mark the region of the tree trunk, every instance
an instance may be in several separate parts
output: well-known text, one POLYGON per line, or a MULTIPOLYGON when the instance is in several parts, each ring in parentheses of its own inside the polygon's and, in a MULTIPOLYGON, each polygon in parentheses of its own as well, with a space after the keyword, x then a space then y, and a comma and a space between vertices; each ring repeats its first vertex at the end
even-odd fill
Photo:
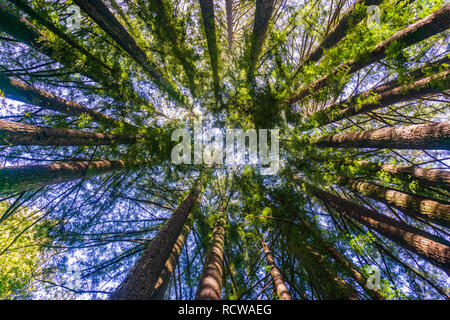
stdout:
POLYGON ((204 173, 198 180, 190 192, 173 213, 163 228, 145 249, 142 255, 123 281, 110 297, 113 300, 142 300, 157 299, 163 295, 180 253, 185 240, 183 229, 185 228, 187 220, 192 210, 197 203, 202 190, 202 186, 204 178, 204 173))
POLYGON ((131 163, 126 163, 120 160, 100 160, 96 161, 84 162, 79 161, 75 162, 64 162, 45 165, 35 165, 0 168, 0 194, 8 194, 60 183, 80 179, 84 177, 88 178, 96 175, 100 175, 105 173, 143 164, 139 162, 131 163))
POLYGON ((450 227, 450 205, 445 203, 419 196, 410 194, 392 189, 353 179, 344 177, 339 177, 338 182, 342 185, 356 192, 399 209, 409 216, 421 218, 427 221, 436 223, 446 227, 450 227))
MULTIPOLYGON (((404 85, 399 85, 397 80, 395 80, 360 94, 351 97, 345 101, 327 106, 317 111, 309 117, 305 123, 301 125, 301 130, 306 130, 331 123, 357 115, 365 113, 401 102, 420 98, 426 95, 438 93, 446 90, 450 88, 450 69, 440 73, 422 78, 418 78, 412 83, 404 85), (368 102, 364 102, 365 98, 368 102)), ((437 67, 445 63, 448 64, 449 60, 447 57, 434 64, 437 67)), ((409 76, 416 74, 424 75, 422 72, 411 72, 409 76)), ((419 71, 423 70, 422 67, 419 71)))
POLYGON ((447 4, 435 12, 404 29, 398 32, 389 38, 375 46, 375 48, 364 54, 358 60, 353 60, 336 68, 329 74, 322 77, 307 87, 302 89, 293 97, 287 101, 288 105, 294 103, 304 98, 313 92, 315 92, 325 87, 329 78, 337 74, 342 70, 348 70, 349 75, 377 61, 386 57, 386 51, 394 41, 402 44, 403 48, 405 48, 426 39, 447 29, 450 27, 450 4, 447 4))
POLYGON ((120 45, 122 49, 130 55, 151 77, 154 80, 155 84, 163 90, 167 91, 170 97, 184 104, 185 102, 182 96, 172 84, 166 79, 153 62, 149 61, 144 51, 140 48, 136 42, 110 11, 106 5, 100 0, 74 0, 75 3, 84 11, 116 42, 120 45))
POLYGON ((95 146, 104 145, 127 144, 132 144, 136 143, 139 137, 135 136, 108 134, 96 133, 67 129, 63 129, 51 127, 43 127, 22 123, 0 120, 0 145, 28 145, 51 146, 95 146))
POLYGON ((221 295, 222 283, 224 259, 223 253, 225 236, 225 226, 227 218, 226 215, 226 209, 224 206, 216 222, 212 236, 212 240, 206 255, 205 263, 200 278, 199 283, 195 297, 196 300, 221 300, 221 295))
MULTIPOLYGON (((84 114, 90 115, 95 120, 102 124, 112 125, 116 127, 120 125, 122 122, 116 119, 72 101, 67 100, 55 96, 50 93, 27 84, 18 80, 0 75, 0 90, 4 93, 4 97, 17 101, 32 105, 35 105, 45 109, 54 111, 73 116, 80 116, 84 114)), ((127 124, 126 125, 131 127, 131 125, 127 124)))
POLYGON ((355 26, 367 16, 367 12, 366 7, 355 9, 356 6, 361 4, 365 6, 378 5, 383 1, 381 0, 358 0, 354 5, 343 14, 339 21, 328 33, 317 46, 301 64, 297 69, 294 76, 299 73, 303 66, 305 66, 311 63, 319 61, 323 54, 324 50, 334 47, 337 43, 345 37, 350 27, 355 26))
POLYGON ((260 56, 262 49, 267 33, 270 19, 274 8, 275 0, 256 0, 255 16, 254 17, 253 32, 251 40, 251 45, 249 55, 249 60, 248 73, 247 78, 249 83, 253 83, 254 74, 256 70, 255 69, 257 65, 259 56, 260 56))
POLYGON ((407 182, 415 179, 421 184, 426 186, 430 186, 439 187, 448 191, 450 191, 450 172, 448 171, 433 169, 427 169, 411 166, 398 166, 390 164, 375 163, 366 161, 358 161, 358 164, 371 171, 382 171, 388 173, 393 176, 401 179, 407 182))
POLYGON ((192 216, 189 216, 187 221, 184 226, 175 244, 155 285, 154 290, 150 295, 149 299, 154 300, 163 300, 170 281, 172 275, 178 262, 178 259, 184 247, 187 238, 190 232, 193 222, 192 216))
POLYGON ((216 33, 214 11, 214 0, 200 0, 200 5, 202 16, 202 20, 208 47, 211 63, 211 69, 212 69, 214 85, 216 96, 219 94, 219 53, 216 40, 216 33))
POLYGON ((265 242, 266 241, 262 240, 262 246, 265 253, 268 264, 270 267, 270 271, 277 294, 280 300, 292 300, 287 287, 282 276, 280 271, 276 265, 272 255, 269 248, 265 242))
POLYGON ((328 205, 344 215, 350 217, 381 234, 408 250, 414 253, 443 270, 450 276, 450 243, 445 240, 418 229, 369 209, 339 197, 308 184, 307 190, 328 205))
POLYGON ((230 56, 232 55, 233 44, 234 38, 234 33, 233 12, 233 0, 225 0, 226 10, 227 31, 227 40, 228 48, 230 56))
POLYGON ((339 134, 319 137, 313 140, 313 144, 319 147, 348 148, 381 148, 431 150, 450 150, 450 121, 445 122, 436 122, 428 124, 393 127, 357 132, 339 134))

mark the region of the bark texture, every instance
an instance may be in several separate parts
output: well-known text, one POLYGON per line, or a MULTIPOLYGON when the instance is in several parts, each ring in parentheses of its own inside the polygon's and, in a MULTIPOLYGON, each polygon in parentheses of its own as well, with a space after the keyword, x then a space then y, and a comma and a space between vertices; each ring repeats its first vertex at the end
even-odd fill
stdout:
POLYGON ((51 127, 46 127, 38 126, 22 123, 0 120, 0 145, 28 145, 51 146, 95 146, 102 145, 131 144, 136 143, 139 137, 135 136, 108 134, 96 133, 67 129, 63 129, 51 127))
POLYGON ((445 122, 436 122, 428 124, 393 127, 357 132, 339 134, 319 137, 313 140, 313 144, 319 147, 348 148, 381 148, 431 150, 450 150, 450 121, 445 122))
POLYGON ((338 180, 340 184, 352 190, 368 197, 392 206, 399 209, 409 216, 421 218, 427 221, 436 223, 446 227, 450 227, 450 205, 439 201, 411 194, 365 182, 345 177, 339 177, 338 180))
POLYGON ((193 221, 192 217, 190 216, 184 226, 173 248, 157 281, 153 292, 151 293, 150 298, 152 300, 163 300, 170 281, 172 275, 178 262, 179 257, 185 244, 187 238, 190 232, 193 221))
POLYGON ((126 168, 127 167, 140 165, 140 163, 126 163, 120 160, 97 160, 99 161, 81 162, 68 162, 56 163, 45 165, 35 165, 0 168, 0 194, 8 194, 60 183, 80 179, 84 177, 88 178, 97 175, 126 168))
POLYGON ((207 252, 205 261, 195 297, 196 300, 221 300, 222 279, 223 277, 224 255, 223 251, 224 249, 226 216, 226 209, 224 206, 216 222, 212 236, 211 243, 207 252))

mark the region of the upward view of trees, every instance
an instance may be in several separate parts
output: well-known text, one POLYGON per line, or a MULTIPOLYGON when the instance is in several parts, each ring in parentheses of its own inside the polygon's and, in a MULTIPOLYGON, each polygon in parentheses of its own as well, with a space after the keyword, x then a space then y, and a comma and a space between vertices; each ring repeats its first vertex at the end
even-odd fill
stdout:
MULTIPOLYGON (((450 32, 450 5, 442 0, 200 0, 196 1, 174 0, 0 0, 0 265, 0 299, 66 299, 331 300, 448 299, 450 295, 450 32), (171 139, 175 129, 186 129, 194 139, 200 134, 193 128, 201 121, 205 130, 215 128, 225 136, 226 129, 279 129, 279 171, 263 176, 264 162, 252 163, 250 149, 243 153, 247 164, 227 162, 175 164, 172 148, 182 140, 171 139)), ((198 144, 187 152, 198 152, 198 144)), ((215 146, 204 137, 203 144, 215 146)), ((269 148, 277 138, 270 136, 269 148)))

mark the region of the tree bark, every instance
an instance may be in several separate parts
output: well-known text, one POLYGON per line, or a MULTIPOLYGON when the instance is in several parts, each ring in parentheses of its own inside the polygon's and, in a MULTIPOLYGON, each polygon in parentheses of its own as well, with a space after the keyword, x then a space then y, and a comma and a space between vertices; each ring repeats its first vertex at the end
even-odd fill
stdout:
MULTIPOLYGON (((417 99, 426 95, 438 93, 446 90, 450 88, 450 68, 444 71, 433 75, 418 79, 417 75, 423 76, 423 67, 417 71, 409 74, 417 79, 412 83, 400 86, 397 80, 391 81, 385 84, 357 95, 351 97, 342 102, 329 105, 319 110, 310 116, 305 123, 301 125, 301 130, 307 130, 315 127, 324 125, 365 113, 401 102, 417 99)), ((448 64, 449 60, 447 57, 433 65, 437 67, 443 64, 448 64)))
POLYGON ((8 194, 60 183, 103 174, 109 172, 136 166, 143 164, 143 162, 127 163, 120 160, 97 160, 99 161, 81 162, 83 161, 71 162, 65 162, 42 165, 34 165, 0 168, 0 194, 8 194))
POLYGON ((275 0, 256 0, 255 16, 254 17, 253 32, 251 40, 251 45, 249 55, 249 60, 248 73, 247 78, 249 83, 253 83, 254 74, 256 70, 255 69, 257 65, 259 56, 260 56, 262 49, 267 33, 270 19, 274 8, 275 0))
POLYGON ((149 299, 154 300, 163 300, 170 281, 172 275, 178 262, 178 259, 184 246, 191 229, 193 221, 192 217, 190 216, 184 226, 175 244, 155 285, 154 290, 151 294, 149 299))
POLYGON ((393 127, 357 132, 339 134, 327 136, 323 136, 313 139, 312 143, 319 147, 348 148, 383 148, 421 150, 450 150, 450 121, 445 122, 436 122, 429 124, 405 126, 393 127))
POLYGON ((167 285, 163 280, 169 280, 185 239, 180 239, 183 235, 183 229, 186 225, 188 217, 194 207, 197 203, 202 189, 203 176, 201 176, 190 192, 173 213, 162 229, 146 248, 138 261, 123 281, 110 297, 113 300, 139 300, 158 299, 164 292, 167 285))
POLYGON ((214 85, 216 96, 218 96, 219 92, 219 53, 217 45, 216 34, 215 22, 214 11, 214 0, 200 0, 200 5, 202 16, 203 25, 207 42, 213 76, 214 85))
POLYGON ((370 171, 382 171, 388 173, 393 176, 401 179, 407 182, 415 179, 421 184, 426 186, 430 186, 439 187, 448 191, 450 191, 450 171, 439 170, 435 169, 427 169, 411 166, 398 166, 391 164, 387 164, 377 163, 366 161, 358 161, 357 163, 365 168, 370 171))
POLYGON ((103 145, 126 144, 132 144, 136 143, 139 137, 135 136, 96 133, 74 130, 38 126, 22 123, 0 120, 0 145, 28 145, 51 146, 94 146, 103 145))
POLYGON ((262 245, 268 264, 270 267, 270 271, 277 294, 280 300, 292 300, 287 287, 282 276, 280 271, 276 265, 272 255, 269 248, 265 242, 266 241, 262 240, 262 245))
POLYGON ((439 224, 445 227, 450 227, 450 205, 445 203, 419 196, 410 194, 392 189, 361 181, 345 177, 338 177, 338 183, 354 191, 378 201, 385 203, 403 211, 405 214, 439 224))
POLYGON ((225 226, 227 218, 226 215, 226 208, 222 207, 221 212, 216 222, 212 236, 212 240, 206 255, 206 258, 200 278, 195 297, 196 300, 221 300, 222 279, 223 275, 224 256, 225 226))
POLYGON ((416 254, 444 271, 450 276, 450 242, 430 234, 422 230, 412 227, 401 222, 359 205, 307 184, 306 186, 308 191, 328 205, 344 215, 353 219, 383 235, 404 248, 416 254))
POLYGON ((184 99, 174 86, 166 79, 153 62, 149 61, 144 51, 140 48, 136 42, 110 11, 106 5, 100 0, 74 0, 74 2, 94 20, 113 40, 119 44, 121 48, 131 56, 151 77, 157 86, 164 90, 174 99, 183 104, 185 103, 184 99))
MULTIPOLYGON (((45 109, 54 111, 73 116, 80 116, 84 114, 90 115, 95 120, 101 123, 115 126, 119 126, 121 123, 125 124, 125 123, 97 111, 86 107, 75 102, 63 99, 43 90, 34 87, 18 80, 0 75, 0 90, 4 93, 4 97, 17 101, 32 105, 35 105, 45 109)), ((131 125, 127 124, 126 125, 131 127, 131 125)))
POLYGON ((447 4, 435 12, 400 31, 384 41, 376 45, 374 49, 364 54, 359 58, 339 66, 330 73, 317 80, 307 87, 303 88, 294 96, 287 101, 288 104, 292 104, 321 89, 326 85, 329 78, 337 74, 342 70, 348 70, 349 75, 377 61, 386 57, 386 51, 394 41, 401 43, 404 48, 408 47, 443 31, 450 27, 450 4, 447 4))
POLYGON ((234 38, 234 33, 233 12, 233 0, 225 0, 226 10, 227 31, 227 43, 230 56, 232 55, 233 44, 234 38))

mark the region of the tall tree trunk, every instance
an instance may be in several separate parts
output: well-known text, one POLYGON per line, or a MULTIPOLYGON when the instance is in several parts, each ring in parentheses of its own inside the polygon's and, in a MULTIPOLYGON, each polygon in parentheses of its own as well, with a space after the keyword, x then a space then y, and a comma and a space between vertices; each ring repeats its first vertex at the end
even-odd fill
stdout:
POLYGON ((217 45, 216 37, 216 33, 214 11, 214 0, 200 0, 200 5, 202 16, 203 25, 207 42, 211 63, 211 67, 213 75, 214 86, 216 97, 219 93, 219 53, 217 45))
POLYGON ((410 181, 414 179, 418 181, 422 185, 439 187, 448 191, 450 191, 450 171, 439 170, 435 169, 427 169, 411 166, 398 166, 391 164, 374 163, 367 161, 358 161, 358 164, 371 171, 382 171, 388 173, 393 176, 397 177, 405 181, 410 181))
POLYGON ((94 146, 103 145, 126 144, 132 144, 136 143, 139 137, 135 136, 96 133, 74 130, 38 126, 22 123, 0 120, 0 145, 29 145, 52 146, 94 146))
POLYGON ((25 103, 38 106, 45 109, 55 111, 72 116, 80 116, 84 114, 87 114, 100 123, 109 125, 118 126, 124 124, 130 127, 132 126, 130 125, 106 115, 97 111, 84 106, 75 102, 63 99, 43 90, 34 87, 18 80, 0 75, 0 89, 6 98, 25 103))
POLYGON ((316 62, 320 59, 323 55, 324 50, 334 47, 337 43, 345 37, 350 27, 355 26, 367 16, 367 12, 366 7, 360 8, 361 7, 355 8, 355 7, 360 5, 369 6, 381 4, 382 0, 357 0, 355 4, 344 13, 337 24, 332 28, 316 47, 301 64, 297 69, 294 76, 305 66, 311 63, 316 62))
POLYGON ((197 203, 202 190, 202 185, 204 181, 205 173, 203 173, 190 192, 173 213, 163 228, 145 249, 142 255, 123 281, 110 297, 113 300, 141 300, 156 299, 163 295, 167 285, 166 279, 168 281, 175 265, 185 240, 183 233, 188 218, 192 210, 197 203))
POLYGON ((0 194, 8 194, 60 183, 80 179, 86 176, 86 178, 130 167, 138 166, 144 164, 144 162, 127 163, 120 160, 100 160, 87 162, 81 161, 56 163, 44 165, 34 165, 0 168, 0 194))
POLYGON ((357 132, 339 134, 319 137, 313 140, 313 144, 319 147, 350 148, 382 148, 405 149, 434 150, 450 150, 450 121, 445 122, 437 122, 428 124, 393 127, 357 132))
POLYGON ((165 296, 172 275, 178 262, 179 257, 185 244, 187 238, 190 232, 193 222, 192 214, 190 215, 187 220, 171 252, 169 257, 166 262, 163 269, 160 274, 156 283, 154 289, 149 298, 149 299, 154 300, 163 300, 165 296))
POLYGON ((227 218, 226 207, 223 206, 215 224, 210 245, 206 254, 206 258, 200 278, 195 297, 196 300, 220 300, 221 298, 222 281, 224 261, 224 256, 225 226, 227 218))
POLYGON ((450 227, 450 205, 434 200, 416 195, 414 195, 388 188, 365 182, 345 177, 338 177, 338 183, 356 192, 399 209, 409 216, 421 218, 430 222, 434 222, 445 227, 450 227))
POLYGON ((262 245, 268 264, 270 267, 270 272, 273 279, 273 281, 278 297, 282 300, 292 300, 287 287, 282 276, 280 271, 276 265, 272 255, 269 248, 265 242, 266 241, 262 240, 262 245))
MULTIPOLYGON (((441 92, 450 88, 450 68, 437 74, 420 78, 416 77, 416 80, 412 83, 400 86, 397 80, 391 81, 385 84, 357 95, 353 96, 342 102, 333 104, 325 107, 317 111, 308 117, 307 121, 301 125, 301 129, 305 130, 324 125, 357 115, 365 113, 401 102, 417 99, 427 95, 441 92)), ((446 57, 433 65, 438 67, 445 63, 448 64, 450 60, 446 57)), ((414 74, 419 74, 423 75, 422 72, 411 72, 409 76, 414 76, 414 74)), ((418 70, 422 71, 425 67, 418 70)))
POLYGON ((450 27, 450 4, 446 4, 441 8, 428 16, 420 20, 406 28, 398 32, 389 38, 375 46, 375 48, 364 54, 356 60, 353 60, 336 68, 330 73, 317 80, 307 87, 303 88, 294 96, 287 101, 288 105, 294 103, 304 98, 313 92, 315 92, 325 87, 329 78, 336 75, 342 70, 348 70, 349 75, 377 61, 386 57, 387 49, 395 42, 401 43, 404 48, 408 47, 443 31, 450 27))
POLYGON ((225 0, 226 10, 227 31, 227 43, 230 57, 232 55, 234 36, 234 32, 233 11, 233 0, 225 0))
POLYGON ((253 82, 254 75, 258 60, 261 53, 262 49, 267 33, 270 19, 274 8, 275 0, 256 0, 255 16, 254 17, 253 32, 251 40, 251 45, 249 55, 249 62, 247 78, 249 83, 253 82))
POLYGON ((154 81, 156 85, 167 92, 169 96, 183 104, 185 103, 184 98, 177 90, 163 75, 155 64, 149 60, 145 52, 141 49, 133 38, 115 17, 104 3, 100 0, 74 0, 75 3, 84 11, 116 42, 120 45, 122 49, 130 55, 151 77, 154 81))
POLYGON ((290 220, 285 220, 281 218, 276 220, 278 226, 286 238, 287 242, 287 247, 297 259, 306 271, 310 279, 310 283, 317 289, 323 299, 328 300, 358 300, 360 299, 359 295, 355 289, 343 279, 332 269, 328 267, 329 263, 325 261, 322 255, 317 250, 313 248, 300 237, 294 226, 290 224, 290 220))
POLYGON ((381 234, 408 250, 414 253, 443 270, 450 275, 450 243, 444 239, 440 238, 396 220, 364 207, 307 184, 306 186, 308 191, 328 205, 344 215, 350 217, 381 234))

